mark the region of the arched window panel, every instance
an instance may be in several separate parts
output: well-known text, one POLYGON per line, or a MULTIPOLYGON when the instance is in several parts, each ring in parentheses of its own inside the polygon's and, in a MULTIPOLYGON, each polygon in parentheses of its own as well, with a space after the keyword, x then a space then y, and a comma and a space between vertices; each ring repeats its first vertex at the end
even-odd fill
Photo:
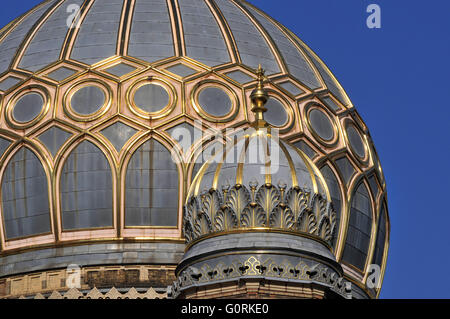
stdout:
POLYGON ((2 212, 6 239, 8 240, 49 233, 51 229, 47 176, 41 163, 37 156, 27 148, 23 147, 12 157, 5 169, 2 182, 2 212))
POLYGON ((5 139, 1 137, 0 138, 0 158, 1 158, 6 150, 11 144, 11 142, 6 139, 5 139))
POLYGON ((336 227, 337 227, 335 236, 333 244, 335 245, 338 237, 338 234, 341 217, 342 202, 340 186, 338 181, 335 175, 329 166, 326 165, 320 170, 327 184, 336 214, 336 227))
POLYGON ((352 196, 350 212, 350 216, 343 256, 343 261, 344 261, 354 266, 363 271, 367 257, 370 242, 372 223, 372 206, 368 191, 364 183, 361 183, 352 196))
POLYGON ((177 226, 178 219, 179 175, 177 167, 173 160, 170 152, 159 142, 151 138, 141 146, 133 155, 128 165, 126 177, 125 192, 126 196, 125 205, 125 226, 130 227, 146 226, 165 227, 173 227, 177 226))
POLYGON ((60 184, 61 196, 62 226, 64 230, 76 230, 98 228, 105 228, 113 226, 113 196, 112 175, 110 166, 105 156, 99 148, 89 141, 84 141, 74 149, 65 163, 62 171, 60 184))
POLYGON ((376 264, 380 266, 381 267, 382 265, 385 245, 386 239, 386 207, 384 203, 381 208, 381 210, 377 232, 377 237, 376 242, 375 249, 372 261, 372 264, 376 264))

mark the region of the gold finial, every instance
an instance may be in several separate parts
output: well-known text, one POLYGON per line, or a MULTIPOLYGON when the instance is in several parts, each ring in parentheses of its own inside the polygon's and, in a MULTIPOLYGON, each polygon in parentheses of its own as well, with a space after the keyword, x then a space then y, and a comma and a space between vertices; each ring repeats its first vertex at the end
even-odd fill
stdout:
POLYGON ((265 72, 260 64, 257 70, 257 87, 252 92, 250 96, 252 103, 252 107, 251 111, 255 113, 255 120, 253 126, 258 129, 259 128, 268 127, 269 125, 264 118, 264 113, 268 110, 264 107, 267 102, 269 97, 266 90, 264 88, 265 72))

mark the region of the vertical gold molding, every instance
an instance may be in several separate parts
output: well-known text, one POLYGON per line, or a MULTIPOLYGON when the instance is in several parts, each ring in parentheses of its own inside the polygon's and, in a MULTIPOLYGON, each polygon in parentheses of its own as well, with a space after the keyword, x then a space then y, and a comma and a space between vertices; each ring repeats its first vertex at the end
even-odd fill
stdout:
POLYGON ((232 63, 242 63, 235 39, 227 22, 214 0, 205 0, 206 4, 208 5, 218 24, 223 36, 229 52, 231 59, 232 63))
POLYGON ((17 50, 12 61, 10 65, 10 69, 19 69, 19 65, 27 48, 28 48, 30 43, 34 38, 36 34, 41 28, 48 19, 62 4, 66 0, 60 0, 58 3, 48 8, 46 12, 39 18, 31 28, 17 50))
MULTIPOLYGON (((258 12, 269 21, 284 34, 289 41, 295 46, 300 53, 316 75, 317 79, 320 81, 323 88, 327 88, 325 82, 320 73, 315 65, 310 59, 299 44, 299 43, 293 40, 297 38, 295 34, 286 29, 283 25, 257 8, 253 5, 244 0, 241 0, 247 5, 251 7, 258 12)), ((313 91, 313 89, 308 87, 305 83, 301 82, 304 86, 313 91)))
POLYGON ((70 27, 63 45, 63 50, 61 51, 60 60, 69 60, 71 55, 72 49, 82 24, 87 15, 95 0, 86 0, 80 8, 79 12, 74 18, 71 26, 70 27))
MULTIPOLYGON (((47 196, 49 211, 49 223, 50 229, 49 233, 26 236, 25 238, 33 237, 38 237, 48 235, 53 235, 56 239, 56 235, 54 232, 54 226, 55 212, 53 209, 53 203, 54 201, 52 189, 52 180, 53 170, 50 162, 42 152, 37 145, 34 144, 32 140, 25 138, 13 145, 9 150, 7 155, 4 159, 4 163, 0 170, 0 189, 2 188, 3 184, 4 173, 11 160, 22 148, 26 148, 35 155, 45 173, 47 185, 47 196)), ((6 242, 20 240, 24 238, 16 238, 9 240, 6 239, 6 232, 3 211, 3 201, 0 191, 0 238, 1 236, 0 247, 4 251, 6 242)))
POLYGON ((175 56, 185 56, 186 54, 184 39, 184 32, 182 23, 178 4, 177 0, 167 0, 172 29, 173 39, 175 51, 175 56))
POLYGON ((251 22, 257 29, 265 40, 273 54, 278 64, 281 73, 288 74, 289 72, 284 59, 278 48, 268 33, 251 13, 237 2, 234 0, 229 0, 244 13, 251 22))
POLYGON ((117 44, 116 55, 121 56, 127 56, 129 36, 132 22, 132 18, 134 14, 134 10, 135 0, 124 0, 123 10, 121 16, 120 27, 119 27, 117 44))

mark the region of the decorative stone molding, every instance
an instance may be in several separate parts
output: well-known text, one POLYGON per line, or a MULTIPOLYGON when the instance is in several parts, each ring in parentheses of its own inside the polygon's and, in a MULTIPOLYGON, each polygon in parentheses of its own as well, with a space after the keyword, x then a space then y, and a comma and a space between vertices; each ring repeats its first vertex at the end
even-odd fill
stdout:
POLYGON ((335 236, 336 224, 336 215, 331 202, 327 201, 324 195, 318 194, 312 194, 309 190, 298 187, 294 187, 287 190, 285 185, 275 186, 271 184, 265 184, 258 188, 257 183, 252 183, 249 188, 243 185, 236 185, 232 187, 223 187, 221 192, 214 189, 204 192, 198 196, 191 196, 184 209, 183 228, 184 235, 188 243, 192 242, 204 236, 211 234, 227 232, 239 229, 266 228, 284 230, 299 234, 306 234, 320 238, 331 245, 335 236))
POLYGON ((227 264, 222 261, 217 262, 214 266, 207 262, 188 267, 179 274, 178 279, 173 285, 168 287, 167 293, 169 298, 177 298, 181 292, 190 288, 209 285, 222 282, 236 281, 255 278, 263 281, 281 281, 293 283, 302 283, 306 284, 313 283, 319 284, 345 298, 351 298, 351 283, 345 280, 340 274, 330 267, 317 263, 307 263, 301 260, 298 264, 294 265, 288 260, 284 260, 280 262, 276 261, 271 257, 263 259, 255 256, 251 256, 245 260, 239 259, 227 264))
POLYGON ((73 288, 65 292, 63 296, 57 291, 53 291, 52 294, 45 296, 40 293, 33 296, 21 296, 17 299, 167 299, 167 293, 157 293, 151 286, 147 291, 143 292, 138 292, 134 287, 130 289, 125 293, 122 293, 114 287, 104 294, 95 287, 93 289, 87 292, 78 290, 80 289, 73 288))

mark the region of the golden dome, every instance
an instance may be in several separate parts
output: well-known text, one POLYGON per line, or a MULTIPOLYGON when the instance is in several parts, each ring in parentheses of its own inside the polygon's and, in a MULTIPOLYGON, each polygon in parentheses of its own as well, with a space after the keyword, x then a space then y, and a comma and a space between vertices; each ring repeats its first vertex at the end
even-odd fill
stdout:
MULTIPOLYGON (((386 187, 379 160, 367 127, 334 75, 309 47, 285 27, 246 1, 230 0, 90 0, 49 0, 43 2, 7 25, 0 31, 0 215, 0 262, 6 276, 62 267, 63 261, 77 259, 69 249, 60 257, 56 247, 78 247, 86 252, 86 264, 112 264, 147 263, 175 265, 184 248, 183 227, 183 207, 192 181, 203 163, 196 157, 212 147, 210 136, 196 133, 204 131, 224 132, 227 128, 248 129, 255 120, 251 105, 252 93, 257 84, 259 63, 266 71, 267 111, 265 121, 279 130, 283 178, 271 175, 274 186, 280 179, 293 188, 310 189, 310 199, 322 197, 328 204, 332 201, 336 214, 336 228, 333 252, 347 275, 369 296, 374 297, 380 292, 365 287, 371 264, 378 264, 384 274, 389 240, 386 187), (144 248, 139 248, 136 258, 129 260, 124 248, 117 248, 116 243, 130 245, 152 243, 150 260, 144 248), (95 252, 99 245, 109 245, 119 257, 113 259, 95 252), (33 261, 41 252, 43 256, 40 265, 33 261), (52 250, 54 258, 46 257, 45 249, 52 250), (188 141, 182 139, 180 132, 189 133, 188 141)), ((207 165, 194 183, 198 196, 204 188, 221 190, 223 167, 218 170, 217 186, 206 179, 212 166, 207 165)), ((250 186, 241 173, 232 167, 229 179, 250 186)), ((250 135, 240 140, 257 141, 256 135, 250 135)), ((259 186, 267 185, 266 181, 259 181, 259 186)))

